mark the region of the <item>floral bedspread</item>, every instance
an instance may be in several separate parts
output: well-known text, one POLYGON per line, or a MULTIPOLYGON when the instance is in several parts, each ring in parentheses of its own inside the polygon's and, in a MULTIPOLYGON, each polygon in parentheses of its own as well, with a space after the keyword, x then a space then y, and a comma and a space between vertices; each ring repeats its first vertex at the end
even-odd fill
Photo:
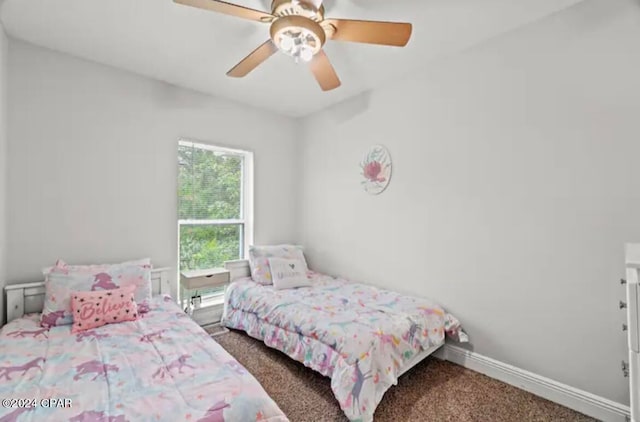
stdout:
POLYGON ((0 408, 0 421, 32 422, 49 421, 90 422, 181 421, 205 422, 244 421, 287 421, 286 417, 257 381, 234 359, 185 314, 169 297, 159 297, 152 300, 149 313, 137 321, 114 324, 71 335, 71 325, 46 329, 39 326, 39 315, 31 315, 11 322, 0 331, 0 398, 7 399, 0 408))
POLYGON ((468 340, 458 321, 431 300, 402 295, 397 293, 320 274, 312 273, 313 286, 278 291, 271 286, 259 285, 248 278, 233 282, 227 289, 223 322, 227 327, 243 330, 318 372, 331 378, 332 389, 342 409, 351 421, 371 421, 378 404, 387 390, 397 383, 398 376, 415 355, 427 349, 444 343, 445 333, 461 341, 468 340))

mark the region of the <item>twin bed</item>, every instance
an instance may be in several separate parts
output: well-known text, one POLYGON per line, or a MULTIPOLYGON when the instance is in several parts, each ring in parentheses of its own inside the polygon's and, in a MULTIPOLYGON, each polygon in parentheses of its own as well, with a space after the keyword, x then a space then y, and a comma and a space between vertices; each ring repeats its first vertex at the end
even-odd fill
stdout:
POLYGON ((38 314, 43 308, 44 283, 34 283, 7 287, 7 324, 0 333, 0 398, 10 400, 0 408, 0 422, 75 422, 196 421, 200 422, 253 421, 284 422, 287 418, 254 377, 186 315, 169 296, 163 294, 168 292, 168 271, 155 269, 151 274, 154 296, 149 305, 149 311, 141 318, 135 321, 112 324, 73 334, 70 325, 42 328, 38 314))
MULTIPOLYGON (((152 277, 154 298, 149 304, 149 312, 136 321, 113 324, 73 334, 69 325, 43 329, 35 312, 42 310, 43 283, 7 286, 7 324, 0 333, 0 398, 16 399, 33 399, 37 406, 0 408, 0 422, 59 421, 100 421, 109 422, 140 421, 259 421, 280 422, 288 419, 254 378, 184 313, 168 295, 168 270, 153 270, 152 277), (55 407, 42 405, 41 399, 70 400, 71 406, 55 407)), ((251 281, 248 261, 235 261, 227 264, 232 276, 232 283, 226 292, 223 325, 243 331, 331 379, 332 390, 345 414, 351 421, 370 421, 380 400, 401 375, 444 344, 445 334, 464 341, 466 337, 457 320, 433 302, 310 272, 312 287, 280 290, 251 281)))
POLYGON ((467 340, 459 322, 431 300, 404 295, 363 284, 355 283, 310 271, 311 287, 277 290, 272 285, 261 285, 251 280, 248 260, 227 263, 233 281, 226 291, 223 324, 230 328, 243 331, 331 379, 332 390, 346 416, 353 421, 370 421, 385 392, 396 383, 400 376, 444 344, 446 335, 461 341, 467 340))

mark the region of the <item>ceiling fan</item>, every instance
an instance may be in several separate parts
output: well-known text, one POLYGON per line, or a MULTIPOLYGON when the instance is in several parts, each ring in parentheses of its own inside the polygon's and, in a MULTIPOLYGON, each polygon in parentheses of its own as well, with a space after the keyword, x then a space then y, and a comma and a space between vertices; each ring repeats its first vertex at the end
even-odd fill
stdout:
POLYGON ((337 19, 325 18, 322 0, 273 0, 271 13, 265 12, 217 0, 173 0, 177 3, 217 12, 259 22, 270 24, 270 38, 241 61, 226 74, 231 77, 244 77, 279 50, 292 57, 298 62, 307 62, 310 69, 323 91, 327 91, 339 87, 341 83, 331 63, 322 48, 327 40, 344 41, 402 47, 406 45, 411 37, 412 25, 405 23, 337 19))

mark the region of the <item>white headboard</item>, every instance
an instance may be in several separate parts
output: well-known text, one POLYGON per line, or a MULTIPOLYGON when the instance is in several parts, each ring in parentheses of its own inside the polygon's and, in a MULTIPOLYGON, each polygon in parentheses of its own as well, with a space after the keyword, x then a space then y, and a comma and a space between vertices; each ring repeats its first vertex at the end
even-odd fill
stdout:
MULTIPOLYGON (((14 319, 22 317, 24 314, 41 312, 43 308, 45 288, 44 281, 10 285, 5 286, 6 298, 6 322, 10 322, 14 319)), ((160 268, 151 270, 151 278, 153 295, 164 294, 171 294, 171 268, 160 268)))
POLYGON ((233 281, 240 278, 251 277, 250 265, 248 260, 235 260, 233 261, 229 261, 225 262, 224 266, 230 273, 230 280, 233 281))

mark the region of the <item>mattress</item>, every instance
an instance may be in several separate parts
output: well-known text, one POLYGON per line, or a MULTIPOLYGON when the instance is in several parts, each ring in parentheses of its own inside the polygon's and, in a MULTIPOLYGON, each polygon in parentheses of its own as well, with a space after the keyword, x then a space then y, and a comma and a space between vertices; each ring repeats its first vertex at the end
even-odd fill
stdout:
POLYGON ((0 398, 5 399, 0 410, 0 422, 69 421, 73 422, 96 421, 104 422, 167 421, 265 421, 276 422, 287 421, 286 417, 257 381, 234 359, 196 324, 168 297, 156 297, 150 305, 150 311, 137 321, 109 325, 73 335, 68 325, 44 330, 39 325, 39 315, 30 315, 13 321, 0 330, 0 398))
POLYGON ((408 296, 362 284, 315 273, 311 276, 312 286, 277 291, 271 286, 260 285, 247 278, 233 281, 226 292, 223 322, 229 328, 242 330, 318 372, 331 378, 332 389, 342 409, 351 421, 371 421, 375 410, 386 391, 397 382, 398 376, 415 361, 415 356, 428 349, 434 349, 443 344, 447 334, 461 340, 467 340, 458 321, 432 300, 408 296))

